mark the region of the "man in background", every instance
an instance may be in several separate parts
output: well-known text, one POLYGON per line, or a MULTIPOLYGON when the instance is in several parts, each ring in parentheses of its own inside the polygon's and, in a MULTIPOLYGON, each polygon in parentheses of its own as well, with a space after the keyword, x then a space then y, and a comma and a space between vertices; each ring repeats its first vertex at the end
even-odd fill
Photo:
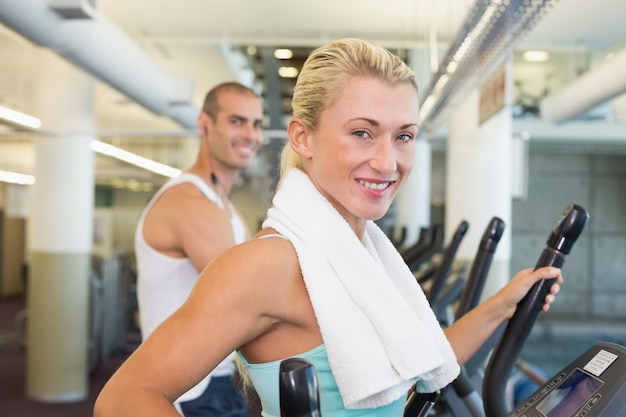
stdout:
MULTIPOLYGON (((186 300, 201 270, 211 261, 225 250, 250 238, 250 230, 241 214, 230 202, 229 195, 240 171, 249 167, 262 144, 262 128, 263 110, 260 98, 250 89, 238 83, 230 82, 218 85, 208 92, 197 124, 201 137, 199 152, 196 161, 190 169, 163 185, 149 202, 141 215, 135 234, 135 253, 137 260, 138 281, 137 285, 141 333, 143 340, 186 300)), ((185 417, 216 416, 247 417, 246 400, 232 382, 236 369, 233 353, 196 386, 176 400, 175 407, 185 417)))

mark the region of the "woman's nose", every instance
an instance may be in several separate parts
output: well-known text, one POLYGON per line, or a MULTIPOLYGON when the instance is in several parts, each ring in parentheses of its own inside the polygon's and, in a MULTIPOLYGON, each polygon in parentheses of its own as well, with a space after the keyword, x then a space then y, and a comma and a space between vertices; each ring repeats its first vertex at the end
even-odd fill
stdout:
POLYGON ((397 162, 396 153, 392 143, 388 140, 383 140, 376 148, 372 157, 371 162, 373 168, 384 174, 387 174, 395 172, 397 168, 397 162))

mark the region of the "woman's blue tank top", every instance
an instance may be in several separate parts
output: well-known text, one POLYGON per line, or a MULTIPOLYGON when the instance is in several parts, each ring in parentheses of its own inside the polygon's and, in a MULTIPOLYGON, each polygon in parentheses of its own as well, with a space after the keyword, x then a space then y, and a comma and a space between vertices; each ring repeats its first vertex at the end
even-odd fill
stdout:
MULTIPOLYGON (((322 417, 353 417, 358 416, 381 417, 399 417, 403 415, 406 397, 402 397, 387 406, 371 409, 349 410, 345 408, 335 380, 332 374, 324 344, 311 350, 295 356, 309 361, 314 365, 317 373, 320 392, 320 403, 322 417)), ((242 360, 261 401, 263 417, 280 417, 279 380, 279 372, 281 360, 266 363, 254 364, 248 363, 241 353, 237 352, 242 360)))

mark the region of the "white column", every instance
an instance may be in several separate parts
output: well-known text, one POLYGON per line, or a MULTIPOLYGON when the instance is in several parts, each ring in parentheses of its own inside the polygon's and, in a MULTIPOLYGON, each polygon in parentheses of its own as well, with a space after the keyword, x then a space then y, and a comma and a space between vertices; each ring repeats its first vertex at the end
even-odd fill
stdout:
MULTIPOLYGON (((396 200, 398 217, 397 222, 397 229, 406 228, 406 239, 403 245, 405 247, 412 245, 418 240, 420 228, 430 226, 431 214, 431 186, 432 174, 431 167, 432 151, 430 142, 424 138, 417 140, 414 160, 413 169, 407 181, 399 193, 396 200)), ((432 75, 429 69, 429 53, 427 49, 414 49, 409 51, 408 61, 410 66, 416 75, 419 91, 421 97, 428 86, 432 75)))
POLYGON ((512 208, 511 183, 512 116, 509 96, 510 80, 507 75, 505 106, 481 124, 479 123, 480 93, 478 88, 471 91, 459 107, 454 109, 450 122, 447 146, 447 162, 446 213, 445 218, 447 241, 462 220, 468 221, 469 228, 457 253, 457 259, 471 262, 476 255, 482 235, 490 221, 495 215, 505 221, 505 229, 494 256, 484 291, 485 296, 493 293, 510 279, 509 267, 511 252, 511 212, 512 208))
POLYGON ((416 142, 416 148, 413 169, 409 177, 397 197, 398 229, 406 227, 406 240, 403 246, 409 246, 417 241, 421 227, 426 227, 430 225, 431 189, 431 149, 430 142, 424 139, 421 139, 416 142))
POLYGON ((43 129, 54 129, 58 134, 36 136, 34 141, 36 182, 33 187, 29 245, 31 263, 27 289, 28 298, 26 395, 31 399, 50 402, 78 401, 88 397, 88 340, 90 257, 92 244, 92 227, 94 191, 94 157, 90 148, 93 126, 93 88, 91 78, 50 52, 46 51, 41 54, 38 94, 38 116, 42 119, 43 129))

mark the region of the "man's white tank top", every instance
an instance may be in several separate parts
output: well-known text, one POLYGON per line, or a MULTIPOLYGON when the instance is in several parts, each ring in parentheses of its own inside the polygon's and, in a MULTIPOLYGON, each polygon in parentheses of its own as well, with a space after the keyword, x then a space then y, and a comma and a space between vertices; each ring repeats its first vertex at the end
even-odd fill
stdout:
MULTIPOLYGON (((137 282, 137 288, 140 326, 143 340, 147 337, 157 326, 182 305, 190 293, 197 279, 199 272, 188 258, 175 258, 162 254, 147 244, 144 238, 143 227, 147 212, 167 189, 185 182, 192 183, 210 200, 223 209, 223 203, 217 194, 197 175, 189 173, 183 173, 178 177, 170 180, 160 188, 149 202, 140 217, 135 234, 135 253, 138 273, 137 282)), ((211 376, 221 376, 232 375, 236 368, 233 353, 216 367, 214 371, 196 386, 178 398, 176 402, 188 401, 199 397, 206 388, 211 376)), ((246 227, 243 221, 231 206, 231 225, 236 243, 242 243, 246 238, 246 227)))

